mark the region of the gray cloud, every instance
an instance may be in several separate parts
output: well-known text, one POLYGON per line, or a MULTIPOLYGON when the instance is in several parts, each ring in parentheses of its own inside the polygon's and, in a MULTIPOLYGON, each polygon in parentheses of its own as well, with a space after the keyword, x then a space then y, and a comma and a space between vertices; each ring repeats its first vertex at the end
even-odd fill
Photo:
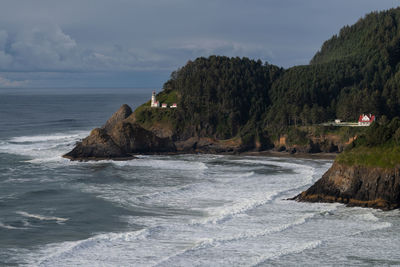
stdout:
POLYGON ((213 54, 259 58, 270 63, 286 67, 307 63, 326 39, 338 32, 341 27, 347 24, 352 24, 368 12, 395 7, 399 1, 391 0, 341 0, 333 1, 309 0, 305 1, 293 0, 252 0, 248 1, 236 0, 151 0, 71 0, 67 1, 55 0, 2 0, 2 9, 0 9, 0 71, 9 74, 9 81, 29 80, 31 84, 45 84, 48 76, 48 84, 57 86, 57 79, 61 84, 93 85, 102 84, 106 81, 117 84, 142 84, 139 76, 146 72, 161 77, 184 64, 190 59, 213 54), (41 82, 37 83, 35 75, 30 73, 41 73, 41 82), (127 73, 131 73, 135 79, 130 79, 127 73), (52 75, 49 73, 65 73, 52 75), (86 73, 97 73, 92 75, 86 73))

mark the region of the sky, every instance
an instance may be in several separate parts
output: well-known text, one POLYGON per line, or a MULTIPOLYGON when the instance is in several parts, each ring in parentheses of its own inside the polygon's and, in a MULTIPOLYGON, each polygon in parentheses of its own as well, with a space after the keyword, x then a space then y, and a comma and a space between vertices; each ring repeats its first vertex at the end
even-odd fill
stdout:
POLYGON ((325 41, 338 32, 344 25, 351 25, 366 14, 399 6, 400 1, 388 0, 213 0, 33 0, 0 0, 0 88, 44 88, 99 87, 160 88, 169 77, 171 72, 186 64, 186 62, 201 56, 217 55, 246 57, 257 59, 286 68, 297 65, 307 64, 325 41))

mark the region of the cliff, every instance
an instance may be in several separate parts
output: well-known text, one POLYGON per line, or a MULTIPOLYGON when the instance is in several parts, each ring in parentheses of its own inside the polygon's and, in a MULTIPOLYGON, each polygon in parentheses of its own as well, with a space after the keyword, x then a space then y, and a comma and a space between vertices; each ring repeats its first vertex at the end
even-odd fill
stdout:
POLYGON ((400 118, 394 118, 393 120, 379 123, 375 122, 360 136, 347 147, 344 152, 337 156, 333 165, 314 185, 294 198, 300 201, 321 202, 338 202, 356 206, 379 208, 386 210, 394 209, 400 207, 400 118))
POLYGON ((113 159, 125 159, 133 157, 133 154, 153 152, 169 152, 176 151, 175 145, 170 138, 162 138, 157 136, 152 132, 145 129, 135 122, 131 122, 133 114, 131 108, 127 105, 123 105, 106 123, 103 127, 92 130, 89 136, 77 143, 73 150, 63 156, 64 157, 73 160, 90 160, 113 159))
POLYGON ((92 130, 89 136, 76 144, 73 150, 62 156, 71 160, 78 160, 82 161, 89 160, 115 159, 120 160, 133 158, 135 154, 152 153, 195 153, 199 152, 206 153, 217 153, 241 151, 245 149, 240 139, 220 140, 213 138, 196 136, 185 139, 177 139, 175 132, 172 131, 170 125, 152 124, 148 130, 144 126, 137 122, 137 119, 129 106, 124 103, 118 111, 111 116, 103 127, 92 130))
POLYGON ((385 210, 395 209, 400 207, 400 165, 390 169, 376 167, 358 166, 350 166, 335 162, 331 168, 315 184, 305 191, 298 195, 295 199, 300 201, 315 202, 338 202, 354 206, 378 208, 385 210))
POLYGON ((286 135, 282 136, 274 142, 274 151, 284 152, 282 151, 288 152, 292 154, 297 153, 338 153, 343 152, 344 148, 357 138, 357 136, 355 133, 353 136, 347 137, 340 136, 340 133, 333 133, 329 134, 316 136, 310 135, 306 137, 304 141, 298 142, 288 142, 288 138, 286 135))

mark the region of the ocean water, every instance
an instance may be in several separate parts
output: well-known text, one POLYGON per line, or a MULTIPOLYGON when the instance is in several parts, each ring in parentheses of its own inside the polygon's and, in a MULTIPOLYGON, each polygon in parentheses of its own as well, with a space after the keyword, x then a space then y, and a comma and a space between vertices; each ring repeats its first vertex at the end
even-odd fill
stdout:
POLYGON ((340 204, 300 203, 286 199, 294 196, 311 185, 330 167, 332 161, 254 156, 204 155, 146 156, 129 161, 71 162, 60 157, 74 147, 75 142, 87 136, 92 128, 100 126, 124 103, 134 107, 148 100, 152 90, 126 89, 4 90, 0 91, 0 265, 55 266, 308 266, 381 266, 400 265, 400 211, 385 212, 363 208, 349 208, 340 204))

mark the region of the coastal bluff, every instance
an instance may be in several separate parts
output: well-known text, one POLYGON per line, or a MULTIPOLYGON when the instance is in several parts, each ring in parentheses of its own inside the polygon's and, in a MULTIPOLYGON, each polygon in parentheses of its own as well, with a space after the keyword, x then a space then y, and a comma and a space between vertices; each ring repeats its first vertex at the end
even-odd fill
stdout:
POLYGON ((241 140, 220 140, 210 137, 191 136, 187 138, 178 137, 175 132, 171 131, 168 127, 157 127, 154 125, 148 128, 143 127, 137 120, 132 110, 128 105, 124 104, 107 121, 102 127, 93 129, 89 135, 81 141, 76 143, 74 148, 62 157, 75 161, 102 160, 108 159, 119 160, 128 160, 134 158, 134 155, 141 154, 156 154, 179 153, 219 153, 245 151, 246 147, 242 145, 241 140))
POLYGON ((73 150, 62 156, 71 160, 92 160, 115 159, 119 160, 132 158, 135 153, 176 151, 174 144, 170 138, 162 138, 157 136, 152 132, 145 129, 138 124, 132 121, 132 110, 128 105, 124 104, 120 108, 106 123, 103 127, 92 130, 89 136, 77 143, 73 150))
POLYGON ((294 198, 299 201, 310 202, 337 202, 346 204, 350 206, 356 206, 376 208, 384 210, 392 210, 400 207, 400 164, 392 168, 385 168, 362 166, 350 166, 335 162, 327 172, 311 187, 294 198))
POLYGON ((330 169, 311 187, 294 198, 299 201, 318 202, 338 202, 353 206, 358 206, 376 208, 387 210, 396 209, 400 207, 400 118, 396 117, 390 121, 375 122, 361 135, 355 140, 338 155, 330 169))

